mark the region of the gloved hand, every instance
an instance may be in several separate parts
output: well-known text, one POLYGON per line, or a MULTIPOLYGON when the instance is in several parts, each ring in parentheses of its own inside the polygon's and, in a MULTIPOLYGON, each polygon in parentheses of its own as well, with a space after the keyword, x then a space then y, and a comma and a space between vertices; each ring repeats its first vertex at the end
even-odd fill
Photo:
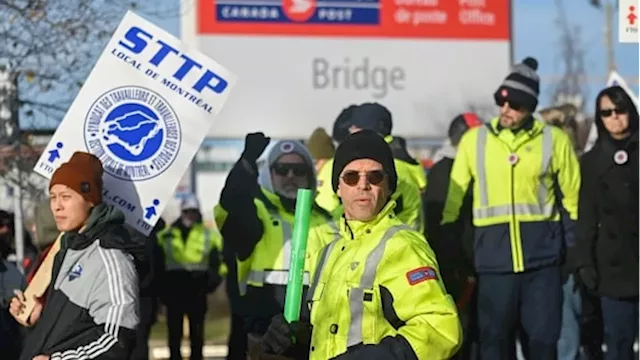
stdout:
POLYGON ((282 314, 278 314, 273 317, 267 331, 260 342, 272 353, 280 355, 286 353, 294 348, 300 347, 304 352, 308 352, 311 336, 311 325, 302 321, 296 321, 289 324, 282 314))
POLYGON ((578 275, 580 280, 585 287, 590 290, 595 290, 597 286, 598 278, 597 272, 593 266, 587 266, 579 268, 578 275))
POLYGON ((242 157, 251 163, 255 163, 270 142, 270 138, 265 136, 261 131, 256 133, 249 133, 245 138, 245 147, 243 152, 242 157))

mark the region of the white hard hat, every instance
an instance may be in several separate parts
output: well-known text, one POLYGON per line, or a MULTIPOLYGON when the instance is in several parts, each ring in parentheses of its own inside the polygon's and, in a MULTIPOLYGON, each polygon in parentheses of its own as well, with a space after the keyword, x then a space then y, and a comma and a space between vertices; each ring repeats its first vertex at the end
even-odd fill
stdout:
POLYGON ((187 210, 190 209, 195 209, 200 210, 200 204, 197 198, 192 194, 190 194, 183 198, 181 202, 181 211, 187 210))

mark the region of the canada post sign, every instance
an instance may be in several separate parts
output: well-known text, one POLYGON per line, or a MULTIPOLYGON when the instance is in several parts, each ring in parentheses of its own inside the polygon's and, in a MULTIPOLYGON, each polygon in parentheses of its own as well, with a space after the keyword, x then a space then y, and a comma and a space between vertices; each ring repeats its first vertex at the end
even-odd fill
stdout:
POLYGON ((75 151, 87 151, 101 159, 104 169, 104 200, 118 207, 125 213, 128 223, 147 235, 151 231, 200 145, 225 103, 236 80, 235 75, 205 55, 189 49, 176 38, 133 13, 128 12, 115 32, 34 169, 38 173, 49 178, 58 166, 69 159, 75 151))

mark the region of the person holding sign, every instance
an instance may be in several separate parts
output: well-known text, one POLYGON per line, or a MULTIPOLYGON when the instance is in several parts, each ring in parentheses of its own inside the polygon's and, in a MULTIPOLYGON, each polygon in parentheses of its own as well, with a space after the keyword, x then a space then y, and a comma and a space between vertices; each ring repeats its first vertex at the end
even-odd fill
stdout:
MULTIPOLYGON (((300 321, 288 325, 282 316, 275 317, 261 343, 268 353, 251 353, 252 359, 267 359, 290 352, 292 348, 305 350, 311 360, 337 359, 342 360, 365 359, 450 359, 462 345, 462 330, 455 303, 444 287, 434 253, 422 234, 414 230, 398 219, 394 212, 396 204, 392 196, 397 187, 397 175, 391 149, 381 136, 370 130, 363 130, 349 136, 337 149, 333 164, 332 187, 343 203, 344 213, 340 221, 339 237, 306 260, 312 264, 313 282, 307 298, 311 314, 301 314, 300 321), (311 335, 305 338, 301 324, 308 322, 312 327, 311 335)), ((326 229, 319 227, 310 230, 309 237, 326 229)))
MULTIPOLYGON (((135 263, 144 259, 145 244, 133 242, 124 226, 124 216, 121 211, 102 201, 103 184, 102 180, 103 168, 99 158, 87 153, 77 152, 54 172, 49 185, 50 205, 58 230, 64 233, 59 239, 59 251, 55 254, 51 280, 46 295, 46 303, 38 302, 28 319, 22 326, 32 327, 25 340, 20 360, 68 360, 93 358, 121 360, 127 358, 135 342, 139 317, 138 278, 135 263)), ((17 291, 10 305, 10 313, 19 320, 25 308, 26 300, 22 292, 17 291)))
MULTIPOLYGON (((247 134, 244 150, 240 159, 231 170, 221 194, 219 211, 225 211, 227 216, 216 216, 226 246, 234 253, 237 260, 237 274, 245 327, 250 338, 258 338, 264 334, 273 316, 283 312, 290 261, 292 230, 297 191, 301 188, 316 189, 316 180, 313 161, 307 149, 298 141, 276 141, 267 149, 271 140, 262 133, 247 134)), ((310 227, 321 225, 332 221, 330 214, 314 204, 310 220, 310 227)), ((308 249, 318 249, 333 240, 335 232, 308 238, 308 249)), ((309 285, 309 275, 305 274, 305 285, 309 285)))

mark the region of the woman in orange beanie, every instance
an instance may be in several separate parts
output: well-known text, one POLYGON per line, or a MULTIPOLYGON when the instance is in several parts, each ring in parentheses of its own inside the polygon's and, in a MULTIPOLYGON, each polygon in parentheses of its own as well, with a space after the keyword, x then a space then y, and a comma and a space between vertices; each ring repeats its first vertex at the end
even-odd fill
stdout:
MULTIPOLYGON (((76 152, 67 163, 60 166, 54 173, 49 184, 50 205, 58 231, 65 232, 61 238, 60 250, 54 257, 51 283, 46 294, 46 303, 38 302, 27 323, 22 324, 33 328, 26 337, 20 360, 66 360, 92 358, 109 359, 127 359, 134 344, 139 317, 138 278, 135 264, 144 258, 144 243, 133 243, 124 225, 124 214, 112 206, 102 202, 102 165, 99 159, 88 153, 76 152)), ((24 306, 24 295, 18 291, 10 306, 10 311, 16 319, 24 306)))

